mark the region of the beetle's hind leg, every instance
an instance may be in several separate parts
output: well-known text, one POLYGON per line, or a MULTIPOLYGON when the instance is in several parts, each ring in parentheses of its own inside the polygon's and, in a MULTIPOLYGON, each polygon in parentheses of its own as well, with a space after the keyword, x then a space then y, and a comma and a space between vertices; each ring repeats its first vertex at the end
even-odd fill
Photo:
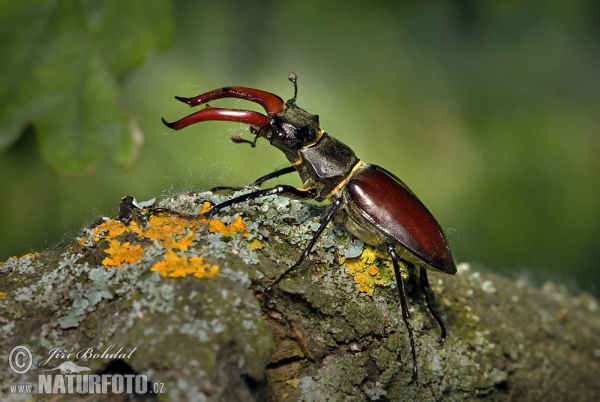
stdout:
POLYGON ((401 275, 399 265, 399 259, 395 250, 394 244, 388 242, 388 251, 392 258, 398 291, 399 291, 401 308, 402 318, 408 331, 413 362, 413 371, 410 384, 416 381, 418 377, 418 373, 414 340, 413 330, 408 320, 410 319, 410 315, 406 301, 406 296, 404 286, 401 275))
MULTIPOLYGON (((282 176, 286 174, 292 173, 297 170, 292 166, 287 167, 263 176, 259 178, 250 185, 253 187, 258 187, 268 180, 282 176)), ((211 189, 210 191, 214 193, 218 191, 239 191, 243 189, 243 187, 222 186, 218 186, 211 189)))
POLYGON ((444 325, 441 319, 431 306, 429 302, 427 292, 427 288, 431 289, 430 287, 426 271, 426 269, 420 266, 420 288, 423 295, 425 305, 430 313, 434 318, 437 322, 440 327, 441 333, 441 337, 438 341, 439 345, 443 345, 446 337, 446 330, 444 325))

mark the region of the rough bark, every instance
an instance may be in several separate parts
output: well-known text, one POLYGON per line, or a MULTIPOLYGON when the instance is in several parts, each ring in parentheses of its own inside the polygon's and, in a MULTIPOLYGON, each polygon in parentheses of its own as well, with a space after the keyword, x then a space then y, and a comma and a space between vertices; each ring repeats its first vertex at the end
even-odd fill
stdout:
MULTIPOLYGON (((134 262, 112 267, 103 266, 107 241, 75 240, 70 248, 47 251, 37 256, 14 258, 0 265, 0 341, 4 363, 14 345, 27 345, 33 353, 34 367, 25 375, 14 374, 5 363, 0 368, 1 400, 10 396, 9 384, 36 383, 42 368, 53 368, 67 359, 91 368, 93 373, 145 373, 152 382, 164 382, 166 393, 144 396, 148 400, 264 401, 473 400, 600 400, 600 319, 597 300, 588 294, 571 295, 563 285, 547 283, 539 288, 524 280, 511 280, 461 264, 456 277, 432 272, 429 277, 434 296, 432 303, 448 328, 448 337, 444 346, 438 346, 439 328, 424 307, 413 271, 407 283, 419 367, 419 383, 409 385, 412 363, 406 329, 401 320, 397 290, 394 285, 377 287, 372 297, 358 291, 356 282, 340 262, 340 255, 355 256, 363 246, 335 224, 325 232, 308 261, 284 280, 267 299, 261 291, 297 258, 318 225, 323 208, 282 198, 269 197, 236 206, 218 216, 227 224, 237 215, 243 215, 246 232, 228 235, 197 229, 194 246, 179 255, 203 256, 204 261, 219 266, 219 275, 211 278, 165 278, 150 269, 165 256, 165 246, 124 233, 119 239, 143 246, 144 256, 134 262), (112 344, 127 351, 137 348, 129 358, 55 359, 40 368, 52 348, 79 350, 94 346, 101 352, 112 344)), ((160 206, 188 213, 196 213, 206 197, 218 202, 224 197, 206 193, 180 195, 163 201, 160 206)), ((106 398, 87 394, 87 400, 106 398)))

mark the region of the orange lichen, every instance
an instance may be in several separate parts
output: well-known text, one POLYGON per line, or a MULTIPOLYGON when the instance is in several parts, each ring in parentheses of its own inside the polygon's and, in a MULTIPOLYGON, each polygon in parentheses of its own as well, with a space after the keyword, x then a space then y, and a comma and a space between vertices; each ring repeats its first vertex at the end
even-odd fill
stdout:
POLYGON ((160 244, 168 240, 172 240, 176 236, 183 236, 187 229, 192 230, 200 224, 202 220, 197 220, 185 219, 174 216, 160 216, 152 215, 148 222, 148 228, 144 230, 138 228, 134 231, 139 235, 152 240, 157 240, 160 244))
POLYGON ((209 229, 212 234, 217 232, 221 233, 225 236, 229 236, 246 230, 246 226, 243 224, 241 216, 238 216, 230 225, 226 225, 218 219, 213 219, 209 221, 210 228, 209 229))
POLYGON ((209 202, 204 202, 203 206, 202 207, 198 213, 199 214, 203 214, 207 212, 211 209, 211 206, 209 202))
POLYGON ((104 231, 108 233, 102 237, 107 239, 111 239, 121 235, 130 229, 127 226, 120 222, 113 219, 110 220, 102 223, 103 224, 98 225, 96 229, 100 229, 95 231, 95 236, 94 240, 97 242, 100 237, 97 232, 104 231))
POLYGON ((132 245, 128 242, 122 244, 117 240, 111 240, 109 248, 105 249, 104 252, 111 255, 111 257, 107 257, 101 262, 105 266, 121 266, 124 264, 130 264, 138 260, 143 257, 144 251, 140 245, 132 245))
MULTIPOLYGON (((353 276, 355 281, 358 285, 358 290, 372 296, 374 292, 375 285, 388 286, 395 280, 391 258, 387 255, 381 253, 367 244, 361 255, 355 258, 346 259, 341 256, 340 263, 344 263, 349 274, 353 276)), ((400 261, 402 272, 401 274, 404 278, 406 268, 403 262, 400 261)))
MULTIPOLYGON (((203 225, 208 224, 210 233, 221 233, 225 236, 230 236, 234 234, 244 232, 246 229, 241 216, 236 217, 233 223, 226 225, 218 219, 209 219, 205 218, 193 219, 188 219, 177 216, 169 215, 153 215, 149 218, 146 229, 141 227, 135 222, 131 222, 129 226, 115 220, 109 220, 97 226, 93 232, 94 237, 94 241, 98 242, 103 239, 107 240, 111 240, 125 233, 134 233, 143 238, 158 242, 166 248, 175 248, 185 251, 193 244, 193 231, 203 225), (176 242, 182 242, 183 244, 175 245, 176 242)), ((199 213, 203 213, 210 209, 210 204, 205 202, 199 213)), ((80 245, 85 244, 85 238, 79 241, 80 245)))
POLYGON ((167 239, 162 242, 162 245, 166 248, 174 249, 182 251, 187 251, 189 247, 193 245, 195 234, 193 231, 189 231, 188 234, 180 239, 174 238, 167 239))
MULTIPOLYGON (((218 267, 204 264, 201 257, 190 257, 189 260, 183 257, 176 257, 175 251, 187 251, 194 246, 196 234, 202 227, 206 227, 212 233, 219 233, 225 236, 230 236, 240 233, 247 238, 249 233, 244 233, 246 229, 241 216, 236 217, 232 223, 227 225, 217 219, 210 219, 196 215, 187 217, 170 214, 150 215, 145 225, 132 220, 128 225, 113 219, 103 222, 94 228, 89 230, 87 236, 79 240, 79 245, 82 246, 91 238, 96 242, 103 240, 109 241, 109 247, 103 251, 111 256, 105 258, 102 262, 104 266, 119 266, 136 261, 143 257, 143 250, 141 245, 133 245, 128 242, 122 243, 116 239, 121 235, 133 234, 141 240, 146 239, 156 242, 167 249, 166 260, 153 266, 153 270, 159 270, 163 276, 176 277, 185 276, 191 273, 198 277, 209 277, 218 274, 218 267)), ((210 210, 211 206, 210 202, 205 202, 197 214, 202 215, 210 210)), ((265 246, 255 238, 250 245, 251 249, 258 249, 265 246)))
POLYGON ((7 293, 3 292, 0 292, 0 300, 6 300, 7 297, 7 293))
POLYGON ((176 252, 172 250, 168 250, 165 254, 165 260, 157 263, 150 269, 153 271, 158 271, 161 276, 173 278, 181 277, 185 277, 188 275, 193 275, 198 278, 206 277, 209 278, 216 276, 219 272, 218 266, 204 263, 202 257, 179 257, 176 252))

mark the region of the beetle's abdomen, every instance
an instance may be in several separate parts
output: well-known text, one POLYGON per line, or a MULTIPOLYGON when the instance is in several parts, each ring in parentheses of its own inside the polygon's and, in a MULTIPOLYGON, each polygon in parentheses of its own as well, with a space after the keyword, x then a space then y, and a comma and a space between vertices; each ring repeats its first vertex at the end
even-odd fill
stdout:
POLYGON ((441 271, 451 274, 456 273, 456 268, 446 238, 440 225, 429 211, 423 204, 402 181, 384 169, 374 165, 370 165, 358 172, 348 181, 345 191, 345 195, 355 207, 355 211, 348 211, 350 215, 356 215, 356 211, 390 241, 398 243, 424 262, 441 271))

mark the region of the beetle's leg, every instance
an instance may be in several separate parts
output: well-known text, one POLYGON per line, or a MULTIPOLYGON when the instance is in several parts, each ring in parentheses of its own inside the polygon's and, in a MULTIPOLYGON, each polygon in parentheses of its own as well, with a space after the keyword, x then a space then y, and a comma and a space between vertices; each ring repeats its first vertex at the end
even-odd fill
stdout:
POLYGON ((233 135, 230 139, 232 142, 237 144, 242 143, 246 143, 250 144, 251 148, 255 148, 256 147, 256 143, 259 137, 259 135, 256 135, 253 141, 248 140, 246 139, 242 139, 240 136, 236 135, 234 137, 233 135))
POLYGON ((420 287, 422 294, 423 292, 424 300, 425 304, 428 310, 435 319, 439 325, 441 330, 441 339, 437 341, 441 345, 443 345, 446 337, 446 330, 444 325, 441 319, 438 315, 432 308, 429 302, 426 289, 430 287, 428 280, 427 274, 425 268, 421 267, 420 270, 420 287))
MULTIPOLYGON (((259 187, 263 183, 268 180, 288 174, 297 171, 292 165, 283 169, 281 169, 261 177, 251 184, 252 187, 259 187)), ((214 192, 224 190, 238 191, 243 189, 243 187, 217 186, 209 191, 214 192)))
POLYGON ((394 244, 388 243, 388 250, 392 258, 396 280, 397 286, 399 292, 402 315, 403 320, 408 331, 413 361, 413 371, 410 383, 409 384, 417 380, 418 374, 415 347, 412 327, 409 322, 410 316, 408 309, 404 287, 400 271, 398 259, 395 249, 394 244))
POLYGON ((220 191, 230 191, 232 192, 244 190, 243 189, 244 187, 223 186, 222 186, 217 186, 210 189, 210 191, 214 193, 220 191))
POLYGON ((239 196, 221 203, 214 206, 204 215, 208 216, 212 216, 220 211, 222 209, 237 204, 253 199, 271 195, 275 195, 288 194, 303 199, 314 199, 316 195, 312 190, 303 190, 287 185, 279 185, 272 188, 260 190, 239 196))
POLYGON ((252 185, 253 186, 258 186, 262 185, 265 181, 291 173, 296 172, 296 170, 294 166, 290 166, 285 168, 284 168, 263 176, 256 180, 252 185))
POLYGON ((287 185, 278 185, 278 186, 264 190, 260 190, 239 196, 221 203, 213 206, 208 212, 202 214, 192 215, 185 214, 166 208, 159 207, 151 209, 153 213, 166 213, 179 216, 185 219, 195 219, 201 216, 206 216, 211 217, 220 211, 221 209, 253 199, 271 195, 289 194, 300 199, 314 199, 316 195, 312 190, 303 190, 287 185))
POLYGON ((308 255, 325 228, 332 219, 335 213, 339 208, 341 204, 341 200, 336 198, 333 202, 332 208, 330 208, 318 229, 306 248, 305 248, 300 257, 298 261, 287 269, 274 281, 265 289, 264 293, 270 293, 277 284, 289 273, 298 267, 308 255))

